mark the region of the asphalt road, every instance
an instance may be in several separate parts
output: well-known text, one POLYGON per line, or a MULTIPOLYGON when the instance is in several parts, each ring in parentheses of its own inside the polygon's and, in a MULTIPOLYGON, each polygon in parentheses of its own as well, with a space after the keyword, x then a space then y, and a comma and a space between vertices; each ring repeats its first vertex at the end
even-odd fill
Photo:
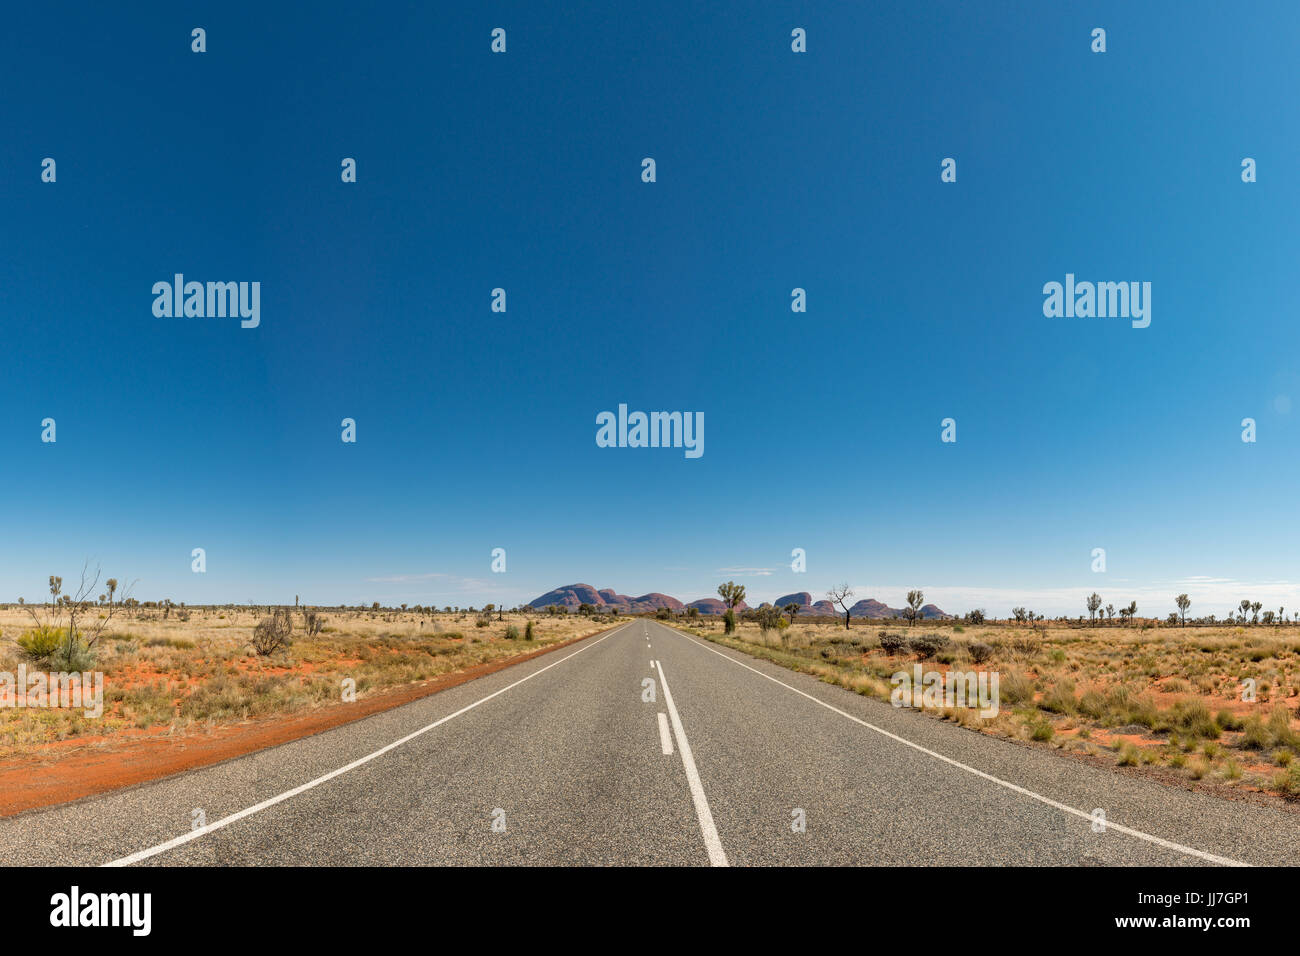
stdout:
POLYGON ((843 690, 648 621, 638 621, 410 704, 299 741, 128 790, 0 820, 0 857, 12 865, 389 865, 827 865, 1204 865, 1289 863, 1300 857, 1300 818, 1280 810, 1220 800, 979 734, 843 690))

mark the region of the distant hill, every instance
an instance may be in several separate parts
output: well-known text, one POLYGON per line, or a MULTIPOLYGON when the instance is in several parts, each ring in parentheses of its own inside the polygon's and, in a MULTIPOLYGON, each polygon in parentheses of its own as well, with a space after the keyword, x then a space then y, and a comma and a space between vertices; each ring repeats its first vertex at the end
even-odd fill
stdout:
MULTIPOLYGON (((556 588, 531 601, 527 606, 538 609, 553 605, 562 605, 570 609, 576 609, 583 604, 628 613, 653 613, 662 607, 678 612, 694 606, 702 614, 723 614, 726 606, 717 598, 705 598, 686 603, 660 592, 652 592, 636 597, 624 595, 611 588, 597 589, 589 585, 578 583, 556 588)), ((810 616, 840 616, 843 612, 826 600, 813 601, 810 592, 797 592, 780 598, 774 603, 780 609, 793 602, 801 608, 799 613, 810 616)), ((903 612, 873 599, 862 599, 851 607, 851 617, 874 619, 902 617, 903 612)), ((934 604, 926 604, 921 609, 922 619, 938 619, 949 616, 934 604)), ((737 610, 747 610, 749 606, 743 601, 737 605, 737 610)))

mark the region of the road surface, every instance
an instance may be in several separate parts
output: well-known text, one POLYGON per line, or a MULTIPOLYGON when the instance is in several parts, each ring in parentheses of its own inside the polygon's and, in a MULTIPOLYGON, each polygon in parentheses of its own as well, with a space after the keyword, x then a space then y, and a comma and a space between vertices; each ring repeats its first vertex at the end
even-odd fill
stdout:
POLYGON ((1300 818, 1284 811, 1205 796, 973 732, 837 688, 639 618, 605 633, 407 705, 285 745, 124 791, 0 820, 0 854, 9 864, 136 865, 933 865, 1213 865, 1285 863, 1300 858, 1300 818))

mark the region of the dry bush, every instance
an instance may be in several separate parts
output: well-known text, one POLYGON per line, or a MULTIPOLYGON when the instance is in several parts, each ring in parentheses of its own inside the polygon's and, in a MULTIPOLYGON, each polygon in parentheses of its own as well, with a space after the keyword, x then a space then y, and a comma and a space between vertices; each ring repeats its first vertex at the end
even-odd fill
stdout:
POLYGON ((253 650, 260 656, 268 656, 280 648, 288 646, 292 629, 292 620, 288 608, 275 608, 271 617, 265 618, 255 626, 251 641, 253 650))

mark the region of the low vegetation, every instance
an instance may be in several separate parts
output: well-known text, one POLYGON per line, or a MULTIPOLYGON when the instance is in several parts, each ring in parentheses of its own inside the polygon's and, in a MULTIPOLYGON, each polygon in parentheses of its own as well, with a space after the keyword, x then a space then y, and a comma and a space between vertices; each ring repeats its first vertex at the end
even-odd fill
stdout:
MULTIPOLYGON (((239 722, 340 704, 342 679, 353 678, 358 698, 523 654, 607 628, 617 621, 608 615, 528 614, 498 610, 342 608, 244 607, 186 607, 166 602, 126 605, 107 628, 110 612, 105 599, 80 608, 75 634, 95 636, 93 644, 79 643, 77 664, 104 674, 104 714, 94 719, 75 709, 0 708, 0 757, 11 757, 55 744, 101 743, 131 735, 200 732, 239 722)), ((0 606, 0 671, 15 673, 20 663, 30 669, 63 670, 69 632, 66 612, 61 627, 48 622, 55 608, 25 605, 0 606)))
POLYGON ((1023 622, 926 621, 914 637, 900 621, 853 620, 847 631, 842 619, 800 617, 795 625, 783 616, 774 623, 750 614, 728 634, 722 621, 680 619, 677 626, 702 637, 886 701, 891 695, 890 675, 919 663, 927 670, 989 670, 1000 674, 1000 714, 983 720, 970 708, 936 709, 934 714, 970 728, 1107 760, 1124 767, 1159 768, 1188 780, 1212 782, 1223 787, 1300 798, 1300 733, 1296 724, 1300 699, 1300 626, 1274 621, 1252 627, 1249 617, 1224 626, 1200 622, 1196 628, 1134 621, 1133 625, 1041 622, 1025 613, 1023 622))

